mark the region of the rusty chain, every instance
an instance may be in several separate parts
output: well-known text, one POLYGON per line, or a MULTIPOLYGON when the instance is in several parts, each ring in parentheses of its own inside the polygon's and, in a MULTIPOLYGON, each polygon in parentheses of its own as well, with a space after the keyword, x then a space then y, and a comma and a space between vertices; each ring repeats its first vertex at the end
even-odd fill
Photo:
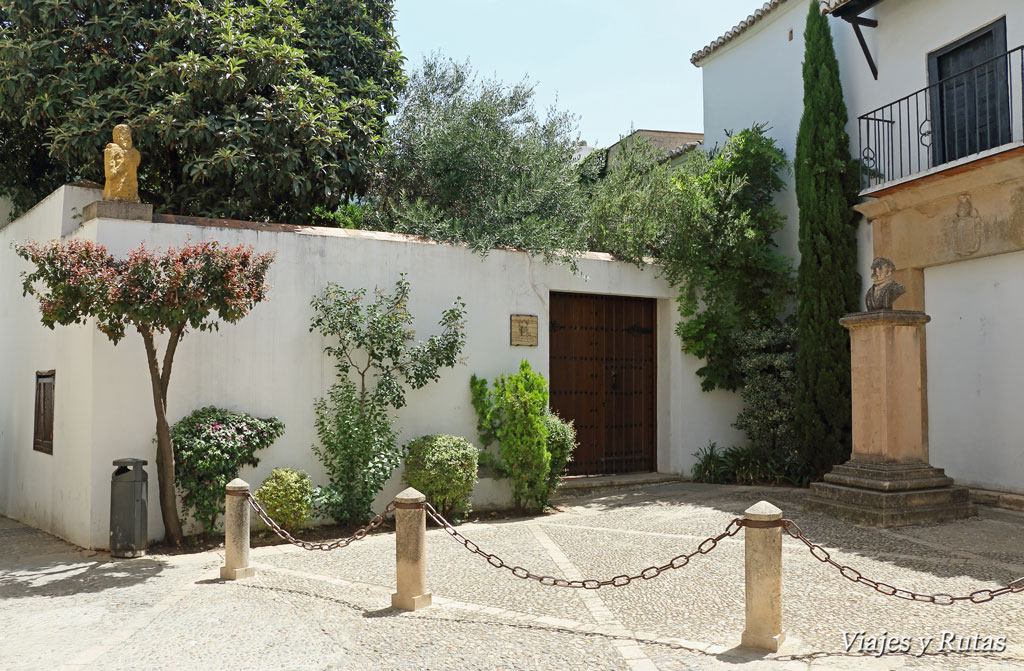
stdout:
POLYGON ((604 580, 589 579, 583 580, 568 580, 552 576, 535 574, 520 566, 511 566, 495 554, 485 552, 476 544, 464 536, 428 503, 422 505, 427 514, 458 542, 471 552, 484 558, 491 566, 508 570, 517 578, 534 580, 546 586, 566 587, 580 589, 597 589, 607 586, 622 587, 638 579, 649 580, 670 569, 678 569, 686 566, 693 557, 699 554, 707 554, 717 546, 718 542, 727 537, 735 536, 744 525, 744 520, 739 518, 733 519, 727 526, 725 531, 716 536, 707 538, 698 545, 697 549, 690 553, 677 556, 662 566, 651 566, 634 575, 620 575, 604 580))
POLYGON ((354 541, 361 540, 371 531, 380 525, 386 516, 395 510, 395 503, 391 502, 380 514, 375 515, 367 525, 357 530, 353 535, 343 539, 339 539, 328 543, 307 541, 296 538, 283 528, 270 517, 251 493, 246 492, 245 495, 250 505, 262 521, 276 534, 281 538, 291 544, 306 550, 317 550, 328 551, 345 547, 354 541))
POLYGON ((984 603, 1004 594, 1024 592, 1024 575, 1003 587, 992 590, 982 589, 963 596, 953 596, 945 593, 923 594, 900 588, 864 577, 860 572, 847 565, 842 565, 832 559, 825 548, 808 540, 798 525, 791 520, 783 520, 783 528, 789 535, 805 544, 813 557, 836 568, 842 576, 852 582, 869 586, 881 594, 906 600, 941 605, 951 605, 958 601, 969 601, 973 603, 984 603))
MULTIPOLYGON (((705 539, 691 553, 678 555, 663 565, 648 567, 634 575, 623 574, 607 579, 568 580, 547 575, 539 575, 517 565, 511 566, 498 556, 484 551, 475 543, 464 536, 429 503, 400 505, 404 507, 420 507, 455 540, 472 553, 480 556, 491 566, 508 570, 517 578, 534 580, 543 585, 581 589, 597 589, 607 586, 621 587, 639 579, 650 580, 670 569, 680 569, 687 565, 694 556, 701 554, 706 555, 716 548, 719 541, 736 535, 743 527, 758 528, 781 527, 787 534, 803 543, 814 558, 837 569, 842 576, 852 582, 865 585, 884 595, 911 601, 941 605, 951 605, 958 601, 985 603, 1005 594, 1024 592, 1024 575, 997 589, 981 589, 966 595, 954 596, 945 593, 925 594, 895 587, 886 583, 866 578, 857 570, 834 561, 825 548, 809 540, 794 521, 787 519, 769 522, 760 522, 735 518, 731 520, 722 533, 705 539)), ((400 506, 393 501, 380 513, 374 516, 369 523, 355 532, 352 536, 327 543, 306 541, 294 537, 271 518, 250 492, 236 494, 244 495, 259 518, 282 539, 303 549, 328 551, 345 547, 354 541, 360 540, 383 523, 385 516, 395 511, 400 506)))

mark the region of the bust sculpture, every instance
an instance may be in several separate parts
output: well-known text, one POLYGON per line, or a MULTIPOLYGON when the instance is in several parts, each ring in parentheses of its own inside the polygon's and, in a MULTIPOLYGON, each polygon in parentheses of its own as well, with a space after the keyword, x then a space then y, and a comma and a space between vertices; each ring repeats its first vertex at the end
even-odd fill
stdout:
POLYGON ((130 202, 140 202, 138 191, 137 170, 141 160, 139 151, 133 147, 130 127, 125 124, 118 124, 113 130, 112 136, 113 142, 107 144, 104 153, 105 186, 103 193, 103 200, 130 202))
POLYGON ((866 295, 866 305, 867 311, 892 310, 894 301, 906 292, 905 287, 893 279, 892 275, 895 271, 895 264, 887 258, 877 256, 871 264, 871 276, 873 284, 869 289, 866 295))

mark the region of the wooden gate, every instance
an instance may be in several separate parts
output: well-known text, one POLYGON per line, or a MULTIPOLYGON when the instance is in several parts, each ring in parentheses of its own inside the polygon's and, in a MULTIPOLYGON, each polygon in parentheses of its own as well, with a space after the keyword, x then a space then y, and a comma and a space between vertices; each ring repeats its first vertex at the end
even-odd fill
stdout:
POLYGON ((550 297, 550 401, 552 409, 565 419, 574 421, 579 444, 568 470, 571 475, 606 474, 653 471, 655 467, 656 432, 656 395, 655 301, 650 299, 551 292, 550 297))

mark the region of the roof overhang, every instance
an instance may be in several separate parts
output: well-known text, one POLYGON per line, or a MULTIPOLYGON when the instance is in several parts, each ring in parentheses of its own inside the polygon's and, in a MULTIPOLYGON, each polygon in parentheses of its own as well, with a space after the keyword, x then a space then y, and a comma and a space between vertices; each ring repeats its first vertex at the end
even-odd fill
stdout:
POLYGON ((820 9, 823 14, 831 14, 842 19, 848 16, 857 16, 883 0, 819 0, 820 9))

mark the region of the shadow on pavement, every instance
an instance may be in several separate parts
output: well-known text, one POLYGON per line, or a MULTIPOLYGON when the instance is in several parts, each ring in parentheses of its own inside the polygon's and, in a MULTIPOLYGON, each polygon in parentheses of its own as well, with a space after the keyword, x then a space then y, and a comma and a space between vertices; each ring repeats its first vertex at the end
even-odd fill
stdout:
MULTIPOLYGON (((741 518, 744 510, 760 500, 766 500, 783 510, 783 516, 796 522, 811 542, 833 549, 933 575, 938 579, 968 576, 978 580, 1006 584, 1024 575, 1024 517, 983 509, 980 516, 950 522, 881 529, 858 526, 822 515, 803 511, 803 499, 809 490, 790 487, 716 485, 688 482, 643 487, 639 489, 560 501, 561 506, 581 507, 599 523, 599 515, 612 515, 626 508, 642 509, 647 506, 657 515, 664 515, 666 508, 679 508, 679 520, 685 525, 688 516, 698 517, 698 508, 709 508, 741 518)), ((706 524, 691 531, 698 537, 712 531, 706 524)), ((941 580, 936 580, 933 592, 945 591, 941 580)), ((691 533, 677 527, 677 533, 691 533)), ((822 570, 835 570, 824 565, 822 570)), ((799 542, 784 536, 790 542, 799 542)))
POLYGON ((53 597, 76 594, 101 592, 107 590, 127 587, 147 581, 159 575, 165 569, 162 562, 151 558, 113 559, 106 554, 84 550, 41 531, 17 524, 8 526, 0 538, 0 600, 36 597, 53 597))

